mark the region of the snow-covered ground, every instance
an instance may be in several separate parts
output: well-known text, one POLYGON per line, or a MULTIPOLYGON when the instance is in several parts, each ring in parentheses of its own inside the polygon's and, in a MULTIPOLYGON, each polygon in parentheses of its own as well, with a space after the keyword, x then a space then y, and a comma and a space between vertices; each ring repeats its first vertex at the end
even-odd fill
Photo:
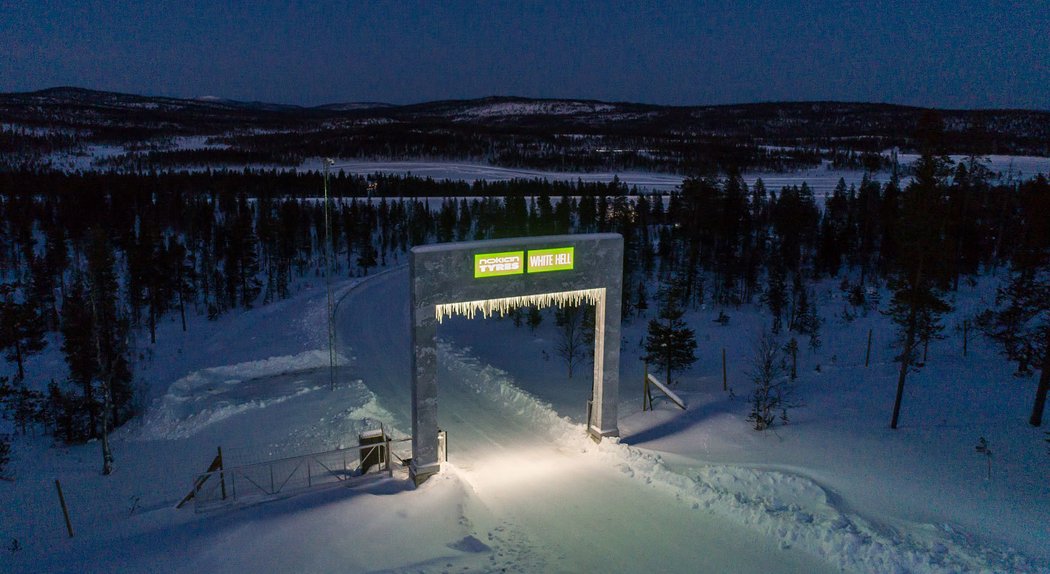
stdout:
MULTIPOLYGON (((980 337, 970 339, 966 358, 962 356, 960 326, 964 318, 988 306, 992 295, 988 283, 961 289, 955 300, 956 315, 947 320, 947 339, 931 344, 928 367, 908 380, 900 430, 887 428, 897 378, 888 319, 875 311, 848 322, 838 315, 844 305, 831 285, 824 286, 819 305, 826 322, 821 349, 812 352, 802 338, 798 388, 804 406, 790 412, 792 423, 770 434, 751 431, 746 421, 747 362, 765 316, 747 307, 726 310, 732 321, 725 328, 714 322, 720 309, 710 308, 690 314, 699 339, 698 362, 682 377, 678 390, 690 404, 684 414, 665 400, 657 413, 640 413, 642 378, 640 356, 646 321, 636 319, 624 328, 620 424, 623 442, 661 453, 665 469, 750 500, 769 502, 803 522, 821 522, 812 502, 818 498, 831 507, 835 517, 820 525, 832 537, 844 519, 865 539, 864 548, 894 548, 890 555, 916 544, 931 562, 910 564, 905 570, 979 571, 979 561, 950 567, 942 559, 959 553, 1018 550, 1032 558, 1029 566, 1045 567, 1050 557, 1045 544, 1050 532, 1043 517, 1050 515, 1050 459, 1042 431, 1026 424, 1036 381, 1012 377, 1012 368, 980 337), (729 384, 737 398, 721 391, 721 349, 727 349, 729 384), (989 479, 987 458, 974 450, 981 436, 994 445, 989 479), (872 366, 864 369, 864 352, 868 328, 874 332, 872 366)), ((528 328, 515 329, 509 321, 475 321, 466 328, 448 327, 455 339, 485 361, 513 373, 515 384, 551 402, 556 410, 582 420, 587 392, 555 371, 536 369, 535 364, 562 366, 550 355, 554 334, 541 328, 529 337, 532 344, 505 345, 506 336, 528 334, 528 328)), ((875 550, 864 560, 834 544, 832 550, 809 548, 848 570, 893 571, 889 564, 901 564, 875 550)), ((1001 562, 991 570, 1025 570, 1021 565, 1001 562)), ((783 529, 789 539, 803 536, 791 528, 783 529)))
MULTIPOLYGON (((617 178, 630 189, 636 188, 643 193, 668 193, 678 188, 684 179, 682 175, 668 173, 633 171, 565 172, 522 168, 510 168, 478 163, 448 160, 369 160, 337 159, 333 170, 366 177, 377 173, 473 183, 477 181, 500 182, 515 179, 542 179, 553 181, 608 183, 617 178)), ((742 175, 749 187, 761 178, 769 191, 777 191, 786 186, 800 186, 804 181, 818 198, 830 195, 840 180, 844 180, 847 186, 860 184, 864 174, 861 170, 833 169, 827 161, 819 167, 790 172, 750 171, 742 175)), ((1002 182, 1028 179, 1038 174, 1050 174, 1050 157, 992 155, 984 158, 984 165, 1002 182)), ((49 161, 55 169, 71 171, 97 169, 105 160, 134 151, 118 145, 96 145, 92 144, 73 151, 53 153, 49 161)), ((225 148, 224 144, 215 143, 204 136, 179 136, 160 143, 161 148, 179 150, 225 148)), ((296 169, 318 171, 324 170, 323 159, 318 157, 304 160, 296 169)), ((286 170, 288 166, 255 164, 231 165, 223 166, 231 169, 248 168, 286 170)), ((899 154, 898 159, 902 166, 909 166, 919 157, 915 154, 899 154)), ((883 182, 890 178, 889 172, 880 172, 874 177, 883 182)), ((203 171, 210 166, 185 166, 188 171, 203 171)), ((954 162, 966 161, 966 156, 954 155, 950 157, 954 162)))
MULTIPOLYGON (((508 181, 512 179, 545 179, 551 181, 582 181, 586 183, 609 183, 615 177, 630 189, 635 187, 644 192, 669 192, 679 188, 684 176, 674 174, 650 172, 557 172, 518 168, 507 168, 482 164, 446 161, 340 161, 333 169, 352 174, 365 176, 377 173, 407 175, 438 180, 461 181, 508 181)), ((830 195, 840 178, 844 178, 847 184, 859 184, 863 176, 861 171, 819 168, 790 173, 750 172, 743 175, 749 186, 761 177, 768 190, 779 191, 783 186, 798 185, 805 181, 818 196, 830 195)), ((302 169, 322 169, 321 159, 306 161, 302 169)))
MULTIPOLYGON (((1038 174, 1050 174, 1050 157, 1031 156, 990 155, 983 158, 984 166, 1001 180, 1005 181, 1012 178, 1013 181, 1030 179, 1038 174)), ((910 165, 918 159, 918 154, 905 154, 898 155, 899 162, 904 165, 910 165)), ((949 158, 956 163, 968 161, 968 157, 961 155, 950 155, 949 158)))
MULTIPOLYGON (((396 269, 357 284, 355 279, 337 285, 339 362, 336 390, 328 388, 324 289, 313 287, 286 301, 210 322, 196 319, 184 335, 173 320, 165 324, 141 379, 153 390, 147 414, 114 435, 117 472, 102 478, 98 444, 55 448, 47 438, 16 437, 10 482, 0 482, 0 572, 366 572, 518 571, 877 572, 1049 572, 1050 460, 1040 431, 1024 424, 1035 382, 1013 379, 1010 367, 978 338, 962 358, 957 332, 932 346, 928 367, 910 379, 898 432, 886 428, 895 380, 886 319, 875 311, 850 323, 832 316, 842 306, 830 288, 821 293, 821 310, 827 320, 822 349, 801 353, 799 389, 806 406, 791 411, 792 424, 760 434, 746 424, 745 358, 762 316, 750 308, 733 309, 728 327, 712 322, 716 308, 691 314, 700 342, 698 363, 682 377, 678 389, 690 405, 683 413, 664 401, 655 412, 641 412, 641 368, 637 358, 645 320, 633 320, 624 329, 620 416, 621 441, 590 442, 581 425, 590 383, 586 373, 568 381, 553 352, 554 331, 550 319, 534 332, 505 320, 448 320, 439 330, 439 422, 450 433, 447 470, 416 489, 400 478, 379 477, 351 488, 330 487, 272 502, 200 514, 172 508, 221 445, 228 460, 240 462, 355 443, 358 432, 384 423, 398 437, 410 432, 407 271, 396 269), (54 486, 61 479, 77 537, 67 539, 54 486), (721 391, 721 348, 727 348, 733 398, 721 391), (876 332, 872 368, 863 368, 863 344, 869 327, 876 332), (991 478, 974 445, 983 435, 993 451, 991 478)), ((956 301, 959 317, 980 308, 988 287, 965 288, 956 301)), ((51 364, 47 353, 35 358, 30 372, 51 364)))
MULTIPOLYGON (((510 168, 477 163, 450 161, 418 161, 338 160, 331 170, 337 171, 341 170, 349 174, 366 176, 378 173, 398 175, 411 175, 416 177, 440 180, 473 182, 478 181, 500 182, 515 179, 546 179, 552 181, 582 181, 586 183, 609 183, 616 177, 628 187, 637 186, 643 190, 671 191, 681 184, 683 177, 678 175, 662 173, 632 172, 560 172, 520 168, 510 168)), ((301 169, 319 170, 323 168, 322 159, 316 158, 305 161, 301 169)))
MULTIPOLYGON (((642 192, 666 193, 678 189, 684 176, 666 173, 622 171, 614 172, 559 172, 517 168, 507 168, 482 164, 450 161, 339 161, 333 169, 352 174, 365 176, 377 173, 404 175, 452 181, 507 181, 513 179, 544 179, 552 181, 574 181, 609 183, 615 177, 629 188, 637 187, 642 192)), ((760 178, 768 190, 779 192, 784 186, 800 186, 804 181, 818 198, 830 195, 842 178, 848 186, 859 185, 864 175, 862 170, 832 169, 826 164, 820 167, 784 173, 780 172, 750 171, 743 174, 744 181, 751 187, 760 178)), ((984 164, 1000 181, 1029 179, 1039 173, 1050 174, 1050 157, 993 155, 987 157, 984 164)), ((322 160, 318 158, 305 161, 301 169, 323 170, 322 160)), ((911 165, 919 157, 914 154, 901 154, 898 159, 903 166, 911 165)), ((875 178, 883 182, 889 181, 890 173, 878 173, 875 178)), ((967 160, 964 156, 950 156, 956 162, 967 160)))

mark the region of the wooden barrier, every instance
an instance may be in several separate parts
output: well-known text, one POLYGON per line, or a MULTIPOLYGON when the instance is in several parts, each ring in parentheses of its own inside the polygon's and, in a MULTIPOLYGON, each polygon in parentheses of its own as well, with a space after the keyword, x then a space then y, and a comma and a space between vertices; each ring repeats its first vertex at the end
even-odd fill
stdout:
POLYGON ((686 403, 675 393, 669 388, 658 380, 651 374, 648 373, 647 365, 646 363, 643 391, 643 411, 652 410, 652 388, 654 387, 660 391, 675 404, 682 409, 686 410, 686 403))
MULTIPOLYGON (((209 466, 206 472, 195 481, 193 489, 174 507, 178 509, 185 505, 187 502, 194 498, 197 492, 202 488, 204 484, 211 475, 207 474, 218 470, 223 470, 223 464, 221 447, 218 447, 216 456, 209 466)), ((222 497, 225 501, 226 495, 225 480, 225 476, 220 473, 222 497)))

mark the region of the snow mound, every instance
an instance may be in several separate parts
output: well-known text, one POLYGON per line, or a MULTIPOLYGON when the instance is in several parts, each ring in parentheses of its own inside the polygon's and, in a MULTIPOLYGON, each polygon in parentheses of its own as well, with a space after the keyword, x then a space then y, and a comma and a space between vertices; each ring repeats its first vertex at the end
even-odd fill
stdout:
MULTIPOLYGON (((287 376, 275 381, 273 376, 304 374, 329 367, 329 353, 323 350, 313 350, 289 356, 272 357, 264 360, 203 369, 192 373, 174 382, 163 396, 147 412, 138 438, 144 440, 158 440, 189 437, 210 425, 243 412, 267 407, 324 387, 308 377, 287 376)), ((344 364, 348 361, 339 355, 336 362, 344 364)))
POLYGON ((883 524, 843 510, 832 495, 815 480, 793 472, 722 465, 711 465, 683 472, 672 469, 657 454, 608 439, 596 444, 586 437, 583 426, 557 414, 547 403, 516 387, 506 372, 478 361, 466 350, 454 349, 445 342, 438 342, 439 360, 464 384, 512 414, 531 421, 537 429, 568 450, 583 452, 602 458, 609 467, 649 486, 664 491, 697 511, 711 512, 779 540, 781 548, 796 548, 816 556, 845 571, 950 573, 957 572, 1050 572, 1045 566, 1037 565, 1011 548, 991 548, 973 536, 945 524, 883 524))
POLYGON ((949 573, 967 571, 1047 572, 1011 549, 991 548, 977 540, 946 525, 910 524, 886 525, 848 512, 838 507, 833 496, 811 478, 787 472, 717 465, 702 468, 690 476, 671 470, 656 454, 609 440, 594 448, 624 472, 657 488, 662 488, 696 509, 712 512, 778 539, 782 548, 796 547, 816 556, 845 571, 949 573))

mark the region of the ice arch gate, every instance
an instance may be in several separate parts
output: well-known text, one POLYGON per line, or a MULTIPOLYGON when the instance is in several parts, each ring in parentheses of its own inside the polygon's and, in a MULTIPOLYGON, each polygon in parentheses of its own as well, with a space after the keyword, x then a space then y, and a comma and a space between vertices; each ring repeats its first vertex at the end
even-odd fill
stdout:
POLYGON ((596 438, 618 435, 617 419, 623 250, 623 240, 619 234, 580 234, 439 244, 414 247, 410 253, 412 344, 412 454, 411 473, 417 484, 441 469, 438 457, 436 327, 442 319, 458 314, 469 316, 501 313, 517 306, 593 303, 596 308, 594 375, 587 432, 596 438))

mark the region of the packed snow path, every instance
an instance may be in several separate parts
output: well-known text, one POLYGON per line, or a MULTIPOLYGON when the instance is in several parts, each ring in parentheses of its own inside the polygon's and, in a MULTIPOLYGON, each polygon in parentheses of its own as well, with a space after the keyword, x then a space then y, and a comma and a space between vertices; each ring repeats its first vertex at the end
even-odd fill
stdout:
MULTIPOLYGON (((600 571, 633 572, 653 570, 709 572, 834 571, 829 565, 749 529, 736 525, 694 505, 614 464, 583 436, 582 426, 571 425, 508 388, 495 374, 443 345, 439 354, 439 421, 448 434, 450 462, 444 472, 458 474, 497 523, 490 532, 476 534, 499 554, 514 553, 522 571, 600 571), (505 402, 494 400, 502 388, 505 402)), ((401 270, 364 283, 342 300, 338 314, 339 340, 358 359, 358 371, 381 405, 394 415, 397 429, 410 429, 410 354, 407 271, 401 270)))

